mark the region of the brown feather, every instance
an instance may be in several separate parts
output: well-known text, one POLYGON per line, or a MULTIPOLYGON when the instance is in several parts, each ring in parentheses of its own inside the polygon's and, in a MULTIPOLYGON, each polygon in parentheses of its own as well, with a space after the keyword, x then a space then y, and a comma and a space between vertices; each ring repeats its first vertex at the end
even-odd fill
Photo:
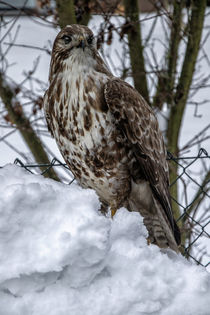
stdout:
POLYGON ((103 212, 109 206, 114 209, 124 206, 133 211, 138 211, 143 215, 145 224, 149 232, 150 240, 162 247, 168 246, 177 251, 177 244, 179 244, 179 231, 174 222, 170 202, 168 168, 164 143, 157 121, 152 111, 137 91, 128 84, 119 79, 113 77, 97 51, 95 42, 89 39, 94 37, 89 27, 79 25, 69 25, 58 34, 54 42, 49 77, 50 85, 44 96, 44 108, 48 127, 54 137, 65 160, 80 185, 86 188, 93 188, 101 199, 103 212), (83 49, 81 43, 81 38, 83 42, 83 49))
POLYGON ((116 122, 123 132, 125 133, 129 143, 130 143, 135 156, 139 163, 135 166, 139 169, 135 173, 134 179, 143 178, 149 182, 153 192, 165 211, 169 223, 174 232, 176 241, 179 246, 180 242, 180 232, 174 220, 171 208, 171 202, 169 188, 169 174, 168 165, 166 159, 166 151, 163 139, 156 117, 147 103, 135 89, 125 82, 118 78, 113 78, 107 82, 104 92, 107 103, 113 115, 117 117, 116 122))

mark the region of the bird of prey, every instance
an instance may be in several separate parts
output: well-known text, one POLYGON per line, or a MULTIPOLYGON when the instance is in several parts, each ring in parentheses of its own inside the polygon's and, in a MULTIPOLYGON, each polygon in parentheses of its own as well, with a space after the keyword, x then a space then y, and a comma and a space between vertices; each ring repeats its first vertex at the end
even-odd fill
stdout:
POLYGON ((61 30, 54 41, 49 77, 49 87, 44 96, 44 111, 49 130, 55 139, 63 157, 80 185, 85 188, 91 188, 95 190, 101 201, 103 210, 110 206, 112 217, 118 208, 125 207, 130 211, 137 211, 142 215, 149 235, 149 242, 156 244, 163 249, 169 247, 177 252, 180 241, 180 231, 173 217, 169 191, 169 174, 165 148, 162 135, 159 128, 157 120, 152 110, 141 95, 130 85, 112 74, 99 54, 97 50, 94 36, 91 30, 86 26, 73 24, 67 26, 61 30))

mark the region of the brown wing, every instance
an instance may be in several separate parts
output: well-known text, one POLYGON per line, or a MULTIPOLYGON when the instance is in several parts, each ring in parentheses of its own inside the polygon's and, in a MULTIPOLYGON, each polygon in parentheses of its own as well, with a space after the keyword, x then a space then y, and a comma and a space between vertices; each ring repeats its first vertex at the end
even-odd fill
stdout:
POLYGON ((139 169, 144 178, 149 182, 154 194, 162 206, 166 214, 175 236, 177 243, 180 244, 180 235, 178 227, 174 221, 171 206, 169 188, 169 178, 168 165, 166 159, 166 151, 161 132, 159 128, 157 120, 148 104, 135 89, 125 82, 117 78, 113 78, 107 82, 104 89, 104 93, 107 104, 114 116, 117 125, 125 135, 139 163, 139 169))
POLYGON ((43 106, 45 117, 47 124, 48 129, 50 132, 52 136, 53 137, 54 137, 53 132, 52 120, 50 116, 49 105, 48 91, 48 89, 45 93, 43 101, 43 106))

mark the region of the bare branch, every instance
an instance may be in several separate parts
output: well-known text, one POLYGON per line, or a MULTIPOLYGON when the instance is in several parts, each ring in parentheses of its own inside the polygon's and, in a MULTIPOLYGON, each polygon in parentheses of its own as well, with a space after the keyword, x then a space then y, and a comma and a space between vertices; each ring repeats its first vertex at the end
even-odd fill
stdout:
MULTIPOLYGON (((2 73, 0 73, 0 96, 13 122, 15 123, 27 145, 31 151, 34 157, 37 162, 44 162, 48 163, 49 161, 48 157, 44 150, 40 140, 32 128, 30 123, 26 116, 25 116, 24 112, 15 106, 16 100, 15 92, 13 90, 5 81, 2 73)), ((53 169, 48 175, 47 175, 59 181, 59 179, 53 169)))

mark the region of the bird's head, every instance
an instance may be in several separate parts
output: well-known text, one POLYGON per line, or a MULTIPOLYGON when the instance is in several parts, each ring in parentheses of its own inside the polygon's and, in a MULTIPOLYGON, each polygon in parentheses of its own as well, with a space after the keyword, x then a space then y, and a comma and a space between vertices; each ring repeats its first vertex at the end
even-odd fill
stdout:
POLYGON ((56 38, 54 42, 52 55, 54 55, 61 56, 64 60, 72 55, 82 56, 87 55, 93 55, 93 54, 96 50, 96 45, 94 36, 92 32, 88 27, 81 25, 71 24, 73 25, 68 25, 60 31, 56 38))
POLYGON ((111 74, 110 73, 105 64, 99 55, 96 46, 96 42, 93 33, 87 26, 72 24, 73 25, 68 25, 59 32, 54 42, 52 53, 51 65, 49 78, 50 83, 55 75, 65 70, 71 71, 73 66, 73 65, 80 66, 87 69, 91 69, 100 66, 100 71, 107 74, 111 74))

